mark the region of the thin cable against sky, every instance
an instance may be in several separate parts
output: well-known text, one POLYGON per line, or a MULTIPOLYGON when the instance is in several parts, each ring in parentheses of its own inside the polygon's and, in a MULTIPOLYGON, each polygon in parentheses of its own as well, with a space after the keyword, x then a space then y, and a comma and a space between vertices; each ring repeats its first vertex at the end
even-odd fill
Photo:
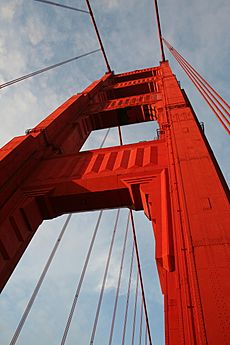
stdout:
POLYGON ((79 59, 90 55, 100 51, 100 49, 97 49, 92 51, 69 59, 49 66, 33 72, 22 76, 18 78, 11 80, 2 84, 0 84, 0 89, 2 89, 8 86, 15 84, 24 80, 30 78, 34 76, 45 72, 60 66, 79 59))
POLYGON ((79 12, 89 14, 89 12, 85 10, 76 8, 74 7, 69 6, 57 3, 52 1, 42 0, 34 0, 34 1, 47 4, 52 5, 59 7, 65 8, 68 9, 79 12))

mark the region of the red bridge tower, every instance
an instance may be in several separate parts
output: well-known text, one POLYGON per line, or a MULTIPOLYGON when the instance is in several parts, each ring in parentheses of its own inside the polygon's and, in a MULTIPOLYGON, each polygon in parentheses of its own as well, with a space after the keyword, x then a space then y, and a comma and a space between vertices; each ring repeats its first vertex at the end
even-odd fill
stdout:
POLYGON ((230 314, 229 213, 228 189, 208 143, 186 95, 180 88, 166 60, 157 67, 116 75, 108 73, 98 81, 94 82, 83 92, 72 97, 37 126, 29 131, 27 135, 15 138, 0 150, 0 184, 1 188, 0 245, 0 284, 2 289, 42 220, 56 217, 64 213, 85 211, 107 208, 127 207, 137 210, 143 210, 152 223, 156 244, 156 259, 162 291, 164 295, 166 345, 206 345, 229 344, 230 314), (146 121, 157 121, 159 125, 159 140, 84 152, 78 152, 92 130, 125 125, 146 121))

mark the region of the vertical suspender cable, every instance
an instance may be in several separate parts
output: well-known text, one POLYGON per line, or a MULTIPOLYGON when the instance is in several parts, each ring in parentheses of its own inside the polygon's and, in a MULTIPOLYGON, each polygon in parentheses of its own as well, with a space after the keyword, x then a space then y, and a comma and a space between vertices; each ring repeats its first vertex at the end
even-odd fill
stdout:
POLYGON ((122 127, 118 126, 118 131, 120 144, 122 147, 123 143, 122 136, 121 128, 122 127))
MULTIPOLYGON (((70 213, 67 217, 65 222, 59 235, 57 240, 56 241, 52 251, 42 272, 37 283, 30 299, 22 316, 15 332, 11 340, 10 345, 15 345, 22 329, 31 309, 40 289, 43 282, 51 264, 53 259, 60 244, 64 234, 66 230, 72 216, 70 213)), ((110 129, 111 128, 109 128, 106 133, 104 138, 101 144, 100 148, 103 146, 106 139, 109 133, 110 129)), ((99 216, 98 221, 101 216, 99 213, 99 216)))
POLYGON ((112 237, 110 246, 104 274, 103 279, 101 290, 97 307, 93 328, 91 335, 90 342, 91 345, 93 344, 96 332, 97 325, 99 317, 100 310, 103 296, 105 285, 107 278, 108 270, 110 262, 113 246, 117 228, 120 213, 120 209, 118 209, 114 227, 112 237))
POLYGON ((38 281, 31 297, 22 316, 17 328, 9 345, 13 345, 17 343, 16 342, 19 336, 25 322, 31 309, 37 295, 43 282, 47 272, 58 248, 61 242, 61 240, 66 230, 71 218, 72 214, 69 214, 64 224, 60 233, 46 264, 38 281))
POLYGON ((147 327, 146 325, 145 332, 145 345, 147 345, 147 338, 148 340, 147 335, 147 327))
POLYGON ((140 323, 139 338, 139 345, 141 345, 142 341, 142 330, 143 316, 143 303, 141 300, 141 304, 139 305, 141 305, 140 316, 140 323))
POLYGON ((112 73, 111 72, 111 68, 108 61, 105 51, 100 35, 95 19, 91 6, 89 0, 86 0, 86 5, 87 3, 88 8, 93 24, 96 34, 101 50, 107 67, 108 72, 112 73))
POLYGON ((113 344, 112 343, 114 328, 115 321, 117 308, 118 298, 120 289, 121 279, 123 267, 125 254, 127 239, 128 232, 130 219, 130 214, 128 214, 128 216, 126 228, 125 234, 123 247, 122 252, 122 256, 120 266, 118 281, 117 285, 115 301, 114 305, 113 314, 112 320, 110 333, 109 340, 109 345, 113 344))
POLYGON ((63 345, 65 344, 68 333, 72 319, 76 306, 80 292, 83 281, 85 276, 86 270, 88 266, 89 261, 93 247, 98 230, 103 212, 103 210, 101 210, 99 214, 95 228, 90 244, 84 265, 81 273, 80 278, 76 291, 71 308, 68 319, 66 325, 61 342, 61 345, 63 345))
MULTIPOLYGON (((94 231, 90 244, 86 257, 86 258, 80 277, 76 291, 74 297, 70 311, 65 328, 61 342, 61 345, 65 345, 66 340, 69 330, 73 316, 77 303, 78 299, 81 289, 85 275, 88 265, 96 237, 100 223, 103 212, 103 210, 101 210, 98 217, 94 231)), ((108 128, 100 146, 100 148, 102 148, 109 134, 110 130, 110 128, 108 128)))
POLYGON ((129 278, 128 285, 127 296, 126 301, 126 305, 124 321, 123 332, 122 341, 122 345, 126 344, 125 343, 126 330, 127 320, 129 305, 130 292, 132 277, 133 266, 134 254, 134 244, 133 244, 131 257, 130 268, 129 278))
POLYGON ((106 140, 109 134, 110 130, 110 128, 108 128, 105 135, 103 140, 100 146, 101 149, 103 147, 106 140))
POLYGON ((135 298, 134 307, 133 324, 132 341, 132 343, 130 344, 134 345, 135 334, 136 324, 136 319, 137 307, 138 291, 139 283, 139 279, 138 270, 137 272, 136 283, 135 298))
MULTIPOLYGON (((138 247, 137 243, 135 226, 134 222, 133 213, 131 209, 130 208, 130 213, 131 219, 132 229, 134 245, 137 262, 137 265, 140 282, 142 296, 143 306, 144 306, 145 318, 147 327, 149 342, 150 345, 152 345, 151 335, 149 323, 148 314, 145 296, 144 287, 142 276, 140 261, 138 247)), ((118 126, 118 130, 120 145, 122 146, 123 144, 122 135, 120 126, 118 126)))
POLYGON ((143 305, 144 307, 145 317, 147 328, 149 343, 151 345, 152 345, 151 335, 149 323, 147 308, 145 296, 143 281, 142 275, 140 262, 139 253, 137 242, 136 233, 133 215, 132 210, 130 210, 131 217, 131 221, 133 234, 134 244, 137 262, 138 271, 140 282, 142 297, 143 305))

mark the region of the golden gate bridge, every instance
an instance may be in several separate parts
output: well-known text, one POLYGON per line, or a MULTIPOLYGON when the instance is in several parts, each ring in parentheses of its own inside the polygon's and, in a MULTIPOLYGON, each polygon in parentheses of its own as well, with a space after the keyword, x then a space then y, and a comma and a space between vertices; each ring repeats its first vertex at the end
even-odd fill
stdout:
MULTIPOLYGON (((165 344, 214 344, 218 341, 226 345, 229 341, 227 321, 228 305, 228 284, 226 280, 227 252, 221 249, 228 247, 227 232, 229 225, 229 206, 227 197, 228 189, 203 132, 186 95, 180 88, 165 58, 163 46, 163 41, 202 95, 225 131, 229 134, 229 105, 199 73, 162 37, 156 0, 155 5, 161 51, 161 61, 159 66, 115 75, 111 70, 89 1, 87 1, 88 11, 64 6, 71 10, 87 12, 91 17, 108 72, 81 93, 71 98, 37 126, 27 131, 25 136, 16 138, 2 149, 2 214, 1 247, 2 265, 1 282, 2 288, 42 220, 56 217, 64 213, 70 213, 53 248, 10 343, 15 344, 25 323, 69 223, 72 212, 85 211, 128 206, 127 221, 125 229, 109 337, 105 342, 112 345, 128 232, 130 228, 133 236, 126 305, 122 327, 123 333, 119 343, 133 343, 139 327, 138 342, 151 344, 154 330, 150 327, 148 314, 151 307, 147 305, 134 219, 132 210, 144 210, 148 219, 152 221, 156 244, 156 260, 165 306, 165 344), (123 146, 122 126, 148 121, 157 121, 159 125, 157 140, 123 146), (108 129, 99 149, 78 153, 91 131, 118 126, 119 146, 104 149, 103 146, 109 133, 108 129), (137 269, 132 328, 129 341, 125 338, 134 260, 137 269), (136 326, 138 293, 139 297, 139 325, 136 326), (221 269, 217 261, 221 251, 222 255, 221 269), (214 259, 210 265, 210 255, 214 259)), ((65 344, 78 300, 103 212, 100 211, 60 343, 65 344)), ((89 343, 94 344, 106 282, 121 210, 118 209, 112 229, 112 235, 98 302, 89 343)), ((0 87, 4 88, 69 62, 97 52, 95 50, 3 83, 0 87)), ((38 1, 51 5, 63 7, 51 1, 38 1)))

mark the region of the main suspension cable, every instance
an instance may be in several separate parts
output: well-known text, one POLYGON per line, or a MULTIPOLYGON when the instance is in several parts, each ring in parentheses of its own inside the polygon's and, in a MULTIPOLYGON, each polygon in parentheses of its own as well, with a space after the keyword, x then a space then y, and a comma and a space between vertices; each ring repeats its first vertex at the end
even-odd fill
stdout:
POLYGON ((134 244, 133 244, 131 257, 130 266, 129 276, 128 287, 126 296, 126 306, 125 311, 124 324, 123 328, 122 345, 126 344, 125 343, 125 341, 126 331, 127 321, 129 306, 130 293, 132 277, 133 268, 134 254, 134 244))
POLYGON ((135 333, 136 326, 136 322, 137 306, 138 293, 139 283, 139 275, 137 270, 136 284, 135 295, 134 309, 133 322, 132 340, 131 344, 134 345, 135 333))
POLYGON ((72 10, 84 13, 89 14, 89 12, 85 10, 76 8, 74 7, 69 6, 57 3, 52 1, 42 0, 34 0, 34 1, 47 4, 56 6, 72 10))
POLYGON ((117 229, 120 212, 120 209, 118 209, 114 226, 113 231, 112 237, 109 249, 109 251, 106 263, 106 267, 104 273, 101 289, 97 307, 96 313, 94 321, 93 328, 91 335, 90 341, 90 345, 92 345, 94 342, 97 326, 98 321, 100 312, 101 305, 105 287, 106 282, 107 278, 108 271, 110 263, 113 246, 117 229))
POLYGON ((188 68, 180 59, 180 58, 175 57, 188 76, 204 99, 211 109, 215 115, 229 134, 230 134, 230 131, 227 126, 228 124, 229 127, 230 126, 230 122, 225 116, 214 101, 212 99, 210 96, 201 84, 194 76, 194 75, 188 68), (226 121, 227 122, 227 125, 225 123, 224 121, 226 121))
MULTIPOLYGON (((183 60, 203 82, 203 83, 207 85, 207 86, 220 100, 226 107, 226 108, 230 110, 230 105, 221 97, 219 93, 217 93, 215 89, 200 75, 186 59, 174 48, 171 46, 169 42, 167 42, 162 36, 162 39, 169 50, 176 52, 183 60)), ((228 114, 229 116, 229 113, 228 114)))
MULTIPOLYGON (((230 123, 224 114, 221 109, 223 109, 226 114, 230 116, 229 112, 226 109, 220 102, 223 102, 223 100, 216 91, 214 96, 213 89, 198 73, 169 43, 164 39, 163 40, 165 44, 176 60, 180 65, 197 89, 204 99, 227 132, 230 134, 230 130, 228 127, 230 123)), ((224 101, 225 107, 229 108, 228 104, 224 101)))
POLYGON ((111 345, 112 343, 114 328, 116 315, 118 299, 120 289, 121 279, 123 267, 125 254, 126 248, 128 231, 129 227, 130 219, 130 214, 128 214, 127 224, 126 227, 124 241, 123 245, 121 261, 120 266, 118 281, 117 285, 115 301, 114 305, 112 321, 111 326, 109 339, 109 343, 107 344, 111 345))
POLYGON ((207 87, 205 84, 190 67, 182 57, 178 53, 174 52, 175 55, 174 56, 179 63, 184 67, 194 79, 198 84, 199 86, 204 92, 209 99, 217 109, 220 113, 224 120, 229 124, 230 124, 229 120, 227 119, 220 109, 221 108, 229 118, 230 116, 230 114, 229 113, 215 96, 207 87), (214 103, 216 102, 218 105, 218 106, 214 103), (212 99, 213 97, 214 101, 212 99))
POLYGON ((197 89, 199 93, 200 93, 215 115, 221 123, 222 125, 228 133, 229 135, 230 133, 230 131, 224 121, 225 121, 228 123, 228 127, 230 123, 218 107, 208 94, 205 89, 201 86, 200 82, 196 79, 192 73, 184 64, 184 63, 180 61, 180 59, 175 56, 174 56, 177 61, 181 66, 185 72, 197 89))
POLYGON ((92 21, 96 34, 101 50, 107 67, 108 72, 111 73, 111 68, 109 64, 107 56, 100 35, 96 22, 91 6, 89 0, 86 0, 86 3, 88 7, 89 13, 91 17, 92 21))
POLYGON ((161 29, 160 18, 159 13, 157 0, 154 0, 155 11, 157 23, 158 31, 158 35, 160 46, 161 51, 161 55, 162 61, 165 61, 164 46, 163 48, 162 36, 161 29))
POLYGON ((45 72, 60 66, 79 59, 90 55, 100 51, 100 49, 97 49, 92 51, 72 58, 55 64, 49 66, 33 72, 22 76, 18 78, 11 80, 2 84, 0 84, 0 89, 2 89, 13 84, 20 82, 26 79, 30 78, 34 76, 45 72))
POLYGON ((9 345, 13 345, 17 343, 16 342, 18 338, 26 320, 32 307, 36 297, 37 297, 38 293, 51 264, 57 250, 61 242, 63 236, 66 230, 71 218, 72 214, 69 214, 56 241, 52 251, 44 268, 37 283, 28 303, 24 312, 22 316, 15 332, 9 345))
POLYGON ((99 214, 95 228, 93 234, 88 251, 86 257, 82 271, 80 277, 77 288, 75 293, 70 312, 68 318, 63 335, 61 342, 61 345, 65 345, 66 340, 69 330, 73 316, 77 303, 78 299, 81 289, 85 275, 88 265, 91 254, 94 244, 95 240, 99 227, 101 219, 103 213, 102 209, 99 213, 99 214))
POLYGON ((228 117, 230 117, 229 113, 223 106, 220 102, 207 87, 204 82, 200 79, 190 66, 188 65, 186 61, 180 54, 175 51, 171 50, 174 57, 184 70, 189 77, 193 82, 194 84, 196 83, 197 88, 199 87, 214 106, 220 114, 222 116, 223 120, 230 124, 230 122, 225 116, 217 105, 217 104, 221 107, 228 117))
POLYGON ((230 114, 228 110, 226 110, 224 106, 221 103, 222 101, 229 110, 230 108, 228 105, 218 93, 212 88, 207 83, 195 69, 183 58, 181 54, 180 54, 175 50, 174 52, 175 54, 182 63, 184 63, 184 64, 195 78, 199 81, 201 85, 203 85, 207 91, 213 98, 224 112, 230 119, 230 114))

